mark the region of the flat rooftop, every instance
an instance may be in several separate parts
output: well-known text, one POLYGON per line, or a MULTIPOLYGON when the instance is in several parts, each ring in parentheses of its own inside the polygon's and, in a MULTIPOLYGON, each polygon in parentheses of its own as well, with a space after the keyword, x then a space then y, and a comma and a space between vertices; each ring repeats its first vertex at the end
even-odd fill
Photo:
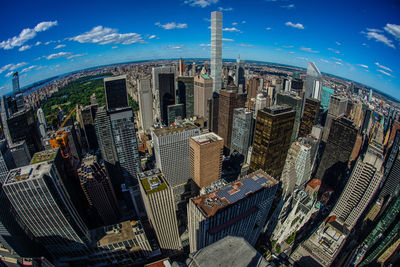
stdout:
POLYGON ((107 77, 104 78, 104 82, 112 81, 115 80, 126 79, 126 75, 121 75, 117 76, 107 77))
POLYGON ((167 135, 183 131, 198 129, 199 128, 195 125, 191 123, 187 123, 185 124, 179 125, 166 127, 160 128, 153 131, 155 135, 160 136, 167 135))
POLYGON ((288 112, 294 110, 288 105, 284 104, 282 105, 277 105, 269 107, 265 107, 263 110, 270 114, 274 115, 283 113, 288 112))
POLYGON ((31 165, 29 165, 14 169, 9 172, 5 182, 4 185, 9 184, 20 182, 31 179, 36 179, 41 177, 45 174, 49 172, 52 164, 48 162, 40 162, 42 163, 31 165))
POLYGON ((222 141, 223 139, 219 136, 216 134, 212 132, 208 133, 192 137, 190 138, 193 139, 197 144, 202 145, 209 144, 218 141, 222 141))
POLYGON ((59 148, 54 148, 48 150, 42 151, 35 153, 31 160, 30 164, 35 164, 43 162, 52 161, 53 161, 58 152, 59 148))
POLYGON ((221 209, 237 202, 246 197, 248 194, 256 192, 260 190, 265 187, 270 187, 279 183, 276 180, 261 170, 259 170, 242 178, 210 193, 191 199, 202 212, 206 217, 212 217, 221 209))
MULTIPOLYGON (((140 221, 125 221, 120 223, 112 225, 99 228, 95 230, 95 237, 97 241, 97 246, 102 247, 130 240, 137 238, 134 233, 135 228, 142 228, 140 221)), ((136 249, 140 249, 140 246, 133 245, 132 250, 136 249)))
POLYGON ((164 174, 158 169, 154 169, 149 171, 143 172, 138 174, 139 179, 147 195, 168 189, 168 185, 165 178, 164 174))

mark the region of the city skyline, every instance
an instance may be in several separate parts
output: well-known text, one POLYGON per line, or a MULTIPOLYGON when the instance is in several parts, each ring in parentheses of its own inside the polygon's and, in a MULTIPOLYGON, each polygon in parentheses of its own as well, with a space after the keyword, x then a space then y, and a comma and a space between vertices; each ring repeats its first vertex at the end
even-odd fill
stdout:
POLYGON ((214 10, 223 12, 223 59, 239 57, 246 60, 258 60, 307 68, 307 61, 313 61, 321 71, 356 81, 375 88, 396 98, 400 98, 400 83, 398 76, 400 65, 397 59, 400 42, 400 22, 396 15, 400 9, 400 5, 391 0, 383 5, 376 1, 346 3, 340 0, 333 3, 320 3, 316 1, 304 3, 288 0, 258 0, 251 3, 216 0, 187 0, 183 1, 148 3, 129 3, 121 0, 111 5, 105 2, 78 4, 71 1, 67 4, 44 1, 34 6, 18 3, 8 3, 0 12, 7 27, 0 28, 0 49, 2 56, 0 63, 0 93, 5 94, 12 90, 12 74, 16 71, 20 72, 21 87, 49 77, 94 66, 133 61, 164 58, 210 58, 210 12, 214 10), (19 16, 14 16, 17 10, 19 16))

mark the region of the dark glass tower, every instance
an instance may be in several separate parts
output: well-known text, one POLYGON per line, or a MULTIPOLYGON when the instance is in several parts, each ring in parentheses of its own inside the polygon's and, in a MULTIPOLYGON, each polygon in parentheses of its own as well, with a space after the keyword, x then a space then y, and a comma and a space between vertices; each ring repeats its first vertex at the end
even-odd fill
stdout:
POLYGON ((300 126, 298 136, 301 137, 305 136, 311 133, 312 129, 312 128, 317 122, 319 112, 320 102, 319 100, 312 98, 307 98, 305 102, 304 110, 303 115, 300 126))
POLYGON ((194 77, 179 77, 177 78, 178 82, 178 98, 177 100, 178 104, 184 104, 185 106, 185 110, 184 117, 189 118, 193 117, 194 113, 194 77))
POLYGON ((12 79, 13 89, 14 94, 16 94, 20 92, 19 76, 18 72, 15 72, 13 75, 12 79))
POLYGON ((161 119, 163 124, 167 125, 168 123, 168 106, 170 105, 174 105, 175 103, 175 87, 174 74, 172 73, 160 73, 159 76, 159 85, 160 103, 161 119))
POLYGON ((126 77, 127 76, 123 75, 121 76, 106 78, 104 78, 104 84, 106 99, 106 104, 107 110, 111 110, 116 108, 127 107, 128 105, 128 98, 126 84, 126 77))

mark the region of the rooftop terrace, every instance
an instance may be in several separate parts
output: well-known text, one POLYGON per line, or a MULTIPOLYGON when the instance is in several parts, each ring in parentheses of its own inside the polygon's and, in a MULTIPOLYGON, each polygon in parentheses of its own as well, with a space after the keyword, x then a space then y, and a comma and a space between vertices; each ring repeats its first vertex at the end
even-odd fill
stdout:
MULTIPOLYGON (((114 244, 122 243, 129 240, 135 239, 134 229, 138 227, 142 227, 139 221, 125 221, 120 223, 96 229, 95 232, 97 243, 98 246, 102 247, 114 244)), ((135 246, 130 249, 140 248, 139 246, 135 246)), ((130 245, 133 244, 129 241, 130 245)))
POLYGON ((270 114, 274 115, 283 113, 292 111, 293 109, 288 105, 285 104, 281 105, 276 105, 269 107, 265 107, 264 110, 265 111, 270 114))
POLYGON ((147 195, 168 189, 168 185, 164 176, 159 169, 154 169, 149 171, 143 172, 138 174, 139 179, 147 195))
POLYGON ((192 200, 196 205, 203 213, 207 217, 212 217, 221 209, 235 203, 244 198, 248 196, 248 194, 256 192, 260 190, 265 187, 270 187, 274 185, 278 184, 278 182, 263 171, 261 169, 242 178, 210 193, 193 199, 192 200))
POLYGON ((49 172, 52 165, 46 162, 41 162, 40 164, 30 165, 25 166, 11 170, 8 175, 4 184, 10 184, 20 182, 25 180, 32 179, 40 178, 44 174, 49 172))
POLYGON ((172 126, 160 128, 153 131, 155 135, 160 136, 167 135, 183 131, 189 130, 193 130, 199 128, 193 124, 189 123, 186 124, 173 126, 172 126))
POLYGON ((35 164, 54 160, 55 157, 59 149, 58 148, 54 148, 54 149, 47 150, 35 153, 31 160, 30 164, 35 164))

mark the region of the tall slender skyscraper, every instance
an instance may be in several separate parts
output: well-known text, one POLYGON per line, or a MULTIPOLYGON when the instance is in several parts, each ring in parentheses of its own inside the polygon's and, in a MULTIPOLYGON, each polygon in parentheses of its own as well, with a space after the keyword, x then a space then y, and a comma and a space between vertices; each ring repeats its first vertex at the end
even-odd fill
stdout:
POLYGON ((211 13, 211 75, 213 79, 213 92, 220 92, 222 85, 222 46, 222 13, 215 11, 211 13))
POLYGON ((233 114, 232 132, 231 141, 231 154, 233 151, 237 151, 245 157, 244 163, 245 162, 248 154, 248 149, 252 144, 254 131, 255 121, 253 117, 253 112, 252 112, 245 108, 235 108, 233 114))
POLYGON ((194 107, 194 78, 193 76, 189 77, 184 77, 182 76, 177 78, 178 89, 177 94, 178 100, 178 104, 184 104, 185 108, 184 118, 191 118, 193 117, 194 107))
POLYGON ((138 85, 138 96, 140 124, 143 131, 148 131, 153 124, 153 97, 151 89, 151 84, 150 79, 140 79, 138 85))
POLYGON ((175 67, 171 66, 166 67, 158 67, 152 68, 152 74, 153 94, 155 98, 155 102, 153 115, 156 122, 161 123, 167 124, 168 120, 167 113, 167 106, 175 104, 175 67))
POLYGON ((117 108, 127 107, 128 105, 128 97, 126 85, 126 75, 120 75, 122 76, 110 77, 104 78, 104 84, 107 110, 109 110, 117 108))
POLYGON ((255 129, 252 157, 251 155, 250 171, 253 172, 259 169, 265 170, 269 174, 277 179, 280 179, 289 147, 295 118, 295 113, 289 105, 282 105, 280 106, 275 106, 263 109, 258 111, 255 129))
POLYGON ((12 79, 13 89, 13 93, 16 94, 20 92, 19 76, 18 72, 15 72, 13 75, 12 79))
POLYGON ((239 90, 239 93, 243 93, 245 88, 245 84, 244 69, 244 65, 243 67, 244 60, 238 59, 237 58, 236 68, 235 79, 235 83, 239 90))
POLYGON ((139 184, 147 215, 154 229, 161 248, 166 254, 171 253, 182 248, 181 241, 179 235, 173 193, 171 187, 159 169, 155 169, 138 174, 139 184))
POLYGON ((314 98, 319 100, 321 99, 322 81, 322 76, 320 72, 316 66, 314 62, 308 62, 307 72, 306 81, 306 88, 305 99, 308 98, 314 98))

